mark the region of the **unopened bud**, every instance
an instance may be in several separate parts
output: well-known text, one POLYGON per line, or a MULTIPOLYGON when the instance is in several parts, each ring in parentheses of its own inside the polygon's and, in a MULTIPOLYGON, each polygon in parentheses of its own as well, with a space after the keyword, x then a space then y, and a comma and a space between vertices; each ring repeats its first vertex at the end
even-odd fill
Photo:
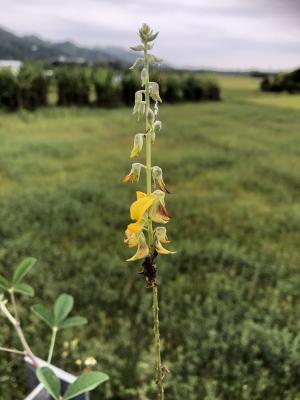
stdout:
POLYGON ((160 131, 162 127, 162 122, 158 120, 156 122, 155 120, 153 127, 154 127, 154 131, 160 131))
POLYGON ((159 90, 159 86, 157 82, 150 82, 149 85, 150 91, 150 95, 153 100, 156 101, 162 102, 162 99, 160 97, 159 90))
POLYGON ((148 72, 146 68, 143 68, 141 72, 141 76, 142 86, 146 86, 145 85, 149 78, 148 72))
POLYGON ((144 46, 142 45, 138 45, 136 46, 131 46, 130 49, 134 51, 144 51, 144 46))
POLYGON ((150 126, 152 126, 154 122, 155 118, 153 111, 149 108, 147 111, 147 121, 150 126))
POLYGON ((133 69, 138 67, 143 64, 143 58, 139 57, 140 58, 137 58, 133 65, 128 69, 134 70, 133 69))
POLYGON ((138 155, 142 149, 143 147, 143 143, 144 135, 143 133, 139 133, 135 135, 134 139, 134 143, 133 148, 130 155, 130 158, 132 158, 138 155))
POLYGON ((152 54, 148 54, 148 59, 149 63, 154 64, 161 64, 163 61, 164 60, 152 54))

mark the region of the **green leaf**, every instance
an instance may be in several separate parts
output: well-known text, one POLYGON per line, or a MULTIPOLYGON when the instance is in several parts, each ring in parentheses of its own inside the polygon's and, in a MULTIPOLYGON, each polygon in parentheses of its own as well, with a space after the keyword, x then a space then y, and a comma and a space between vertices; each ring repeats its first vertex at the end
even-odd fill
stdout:
POLYGON ((58 298, 55 303, 54 310, 54 318, 56 326, 59 326, 65 319, 71 311, 73 307, 74 303, 74 300, 72 296, 65 294, 61 294, 58 298))
POLYGON ((12 284, 13 286, 21 281, 29 271, 34 265, 35 264, 37 260, 36 259, 32 257, 28 257, 19 264, 15 271, 13 278, 12 284))
POLYGON ((6 290, 8 290, 10 287, 10 285, 7 279, 0 275, 0 288, 6 290))
POLYGON ((52 328, 54 325, 53 317, 52 316, 49 310, 47 310, 44 306, 40 304, 36 304, 31 307, 32 312, 41 319, 48 325, 52 328))
POLYGON ((60 381, 49 367, 43 367, 38 369, 37 369, 36 373, 38 380, 42 383, 44 387, 47 391, 55 400, 59 400, 61 389, 61 385, 60 381))
POLYGON ((85 318, 80 316, 77 316, 69 318, 62 322, 59 326, 59 328, 63 329, 68 328, 79 326, 86 324, 87 324, 88 320, 85 318))
POLYGON ((85 373, 78 378, 74 383, 69 386, 63 397, 64 400, 72 399, 73 398, 83 393, 85 393, 94 389, 99 385, 103 383, 109 379, 108 375, 105 374, 100 372, 87 372, 89 373, 85 373))
POLYGON ((14 288, 14 291, 28 296, 33 297, 34 295, 34 289, 29 285, 25 283, 19 283, 15 285, 14 284, 13 290, 14 288))

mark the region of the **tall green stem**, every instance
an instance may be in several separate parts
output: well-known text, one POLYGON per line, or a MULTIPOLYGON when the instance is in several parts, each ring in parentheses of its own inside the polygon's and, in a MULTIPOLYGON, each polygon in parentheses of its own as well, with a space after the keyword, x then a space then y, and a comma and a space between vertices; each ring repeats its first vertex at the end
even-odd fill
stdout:
POLYGON ((57 332, 58 331, 57 327, 53 327, 52 331, 52 335, 51 340, 49 351, 47 362, 50 363, 51 363, 53 355, 56 338, 57 332))
MULTIPOLYGON (((158 294, 158 290, 157 286, 153 286, 153 313, 154 325, 153 329, 154 333, 155 355, 156 382, 158 386, 158 400, 164 400, 164 392, 162 371, 161 358, 160 338, 159 325, 159 317, 158 294)), ((145 43, 144 58, 144 66, 147 72, 147 79, 145 85, 145 97, 146 107, 145 111, 146 117, 146 174, 147 194, 150 195, 152 191, 151 182, 152 182, 151 165, 151 153, 152 147, 151 127, 149 124, 147 117, 147 112, 150 107, 149 79, 149 63, 147 55, 147 43, 145 43)), ((152 222, 150 218, 148 221, 148 243, 150 251, 152 250, 153 246, 153 231, 152 222)))

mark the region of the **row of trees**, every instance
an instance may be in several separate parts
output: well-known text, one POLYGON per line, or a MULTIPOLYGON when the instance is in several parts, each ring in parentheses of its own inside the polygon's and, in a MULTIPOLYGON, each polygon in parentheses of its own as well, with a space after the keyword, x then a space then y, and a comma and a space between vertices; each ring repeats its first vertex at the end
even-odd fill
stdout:
POLYGON ((261 83, 261 90, 264 91, 277 92, 300 93, 300 69, 287 73, 279 73, 272 77, 264 77, 261 83))
MULTIPOLYGON (((93 104, 104 107, 109 107, 132 104, 132 96, 140 87, 140 80, 138 72, 126 71, 118 71, 102 68, 59 67, 51 71, 46 71, 41 64, 25 64, 16 76, 8 69, 0 70, 0 107, 12 110, 23 108, 32 110, 49 104, 49 94, 53 91, 57 93, 57 106, 69 106, 73 105, 86 106, 93 104)), ((216 81, 210 78, 202 76, 197 73, 186 72, 162 71, 157 70, 153 79, 160 82, 162 96, 166 102, 174 103, 184 101, 220 100, 220 89, 216 81)))

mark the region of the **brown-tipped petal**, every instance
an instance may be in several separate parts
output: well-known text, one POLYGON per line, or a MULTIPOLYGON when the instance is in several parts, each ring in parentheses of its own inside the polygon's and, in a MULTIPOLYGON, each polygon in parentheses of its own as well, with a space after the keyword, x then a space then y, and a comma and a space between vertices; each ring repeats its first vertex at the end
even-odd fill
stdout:
POLYGON ((163 180, 164 179, 157 179, 155 183, 156 183, 156 187, 162 191, 168 194, 172 194, 171 193, 167 188, 163 180))
POLYGON ((170 243, 167 236, 167 231, 165 227, 163 227, 159 226, 155 228, 154 233, 155 237, 159 242, 164 243, 170 243))
POLYGON ((155 244, 155 248, 158 253, 161 254, 167 255, 169 254, 173 254, 177 252, 175 251, 170 251, 164 248, 158 240, 156 240, 155 244))
POLYGON ((166 208, 164 205, 160 204, 158 209, 160 214, 163 218, 164 219, 168 221, 171 217, 166 208))
POLYGON ((121 179, 121 182, 126 184, 127 183, 134 182, 134 177, 132 175, 129 175, 125 176, 125 177, 121 179))

